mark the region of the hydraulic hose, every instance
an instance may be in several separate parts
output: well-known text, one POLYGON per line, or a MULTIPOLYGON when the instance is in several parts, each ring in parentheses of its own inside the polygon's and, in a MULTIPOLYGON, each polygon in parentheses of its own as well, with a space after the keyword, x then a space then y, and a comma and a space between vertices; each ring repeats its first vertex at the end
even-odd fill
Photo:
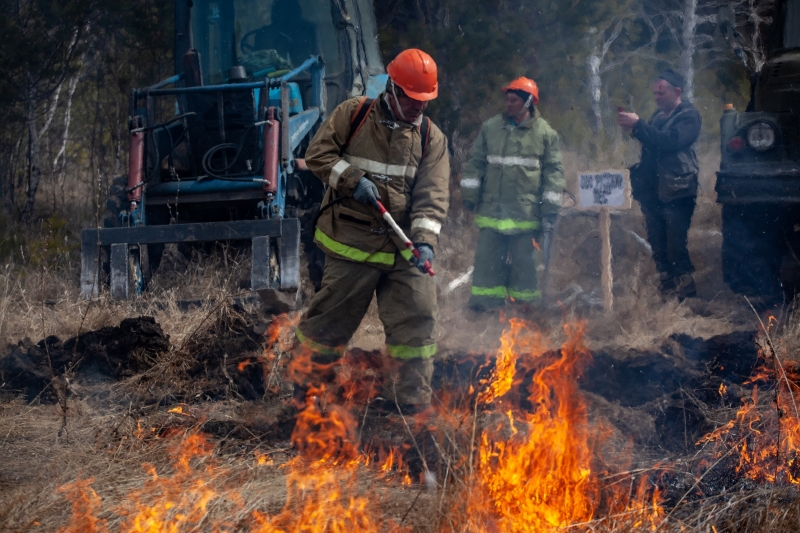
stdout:
POLYGON ((222 174, 235 165, 241 154, 244 143, 248 134, 253 127, 251 124, 244 132, 238 144, 230 143, 224 143, 214 146, 207 151, 202 159, 202 163, 203 171, 210 177, 222 180, 233 181, 251 181, 252 177, 245 178, 245 176, 251 176, 259 173, 261 165, 263 164, 263 157, 259 157, 257 166, 251 170, 234 174, 222 174), (232 149, 236 151, 233 160, 222 168, 212 168, 211 160, 219 151, 232 149))

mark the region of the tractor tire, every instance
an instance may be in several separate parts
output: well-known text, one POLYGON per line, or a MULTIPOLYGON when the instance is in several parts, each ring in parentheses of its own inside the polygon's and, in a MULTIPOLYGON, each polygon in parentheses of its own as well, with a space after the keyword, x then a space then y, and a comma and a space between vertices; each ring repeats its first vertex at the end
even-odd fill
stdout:
POLYGON ((722 205, 722 256, 723 278, 732 291, 768 305, 779 303, 783 300, 784 292, 781 281, 781 265, 787 250, 784 237, 783 218, 774 207, 759 205, 722 205))
MULTIPOLYGON (((118 228, 122 225, 118 214, 128 206, 127 192, 126 192, 128 180, 127 175, 114 178, 109 188, 109 192, 106 203, 106 212, 103 222, 103 228, 118 228)), ((164 251, 164 244, 151 244, 149 245, 139 245, 139 257, 142 270, 143 283, 145 290, 154 272, 160 264, 164 251)), ((102 269, 108 281, 110 273, 110 249, 105 248, 102 255, 103 260, 102 269)))

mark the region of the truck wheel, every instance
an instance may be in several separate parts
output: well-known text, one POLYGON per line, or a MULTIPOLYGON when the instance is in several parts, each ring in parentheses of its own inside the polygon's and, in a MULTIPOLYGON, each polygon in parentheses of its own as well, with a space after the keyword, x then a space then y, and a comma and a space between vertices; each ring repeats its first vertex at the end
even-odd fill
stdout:
POLYGON ((724 205, 722 209, 722 263, 724 280, 734 292, 768 303, 782 302, 783 294, 781 282, 781 265, 786 249, 780 215, 767 206, 750 206, 724 205))
MULTIPOLYGON (((109 193, 106 203, 107 210, 103 222, 103 228, 112 228, 121 227, 121 222, 118 214, 127 207, 128 203, 126 190, 128 181, 127 175, 114 178, 109 188, 109 193)), ((150 245, 139 245, 138 255, 135 253, 137 262, 141 265, 143 288, 146 288, 150 281, 153 273, 160 264, 164 250, 164 244, 152 244, 150 245)), ((103 269, 107 279, 110 274, 110 249, 103 249, 103 269)))

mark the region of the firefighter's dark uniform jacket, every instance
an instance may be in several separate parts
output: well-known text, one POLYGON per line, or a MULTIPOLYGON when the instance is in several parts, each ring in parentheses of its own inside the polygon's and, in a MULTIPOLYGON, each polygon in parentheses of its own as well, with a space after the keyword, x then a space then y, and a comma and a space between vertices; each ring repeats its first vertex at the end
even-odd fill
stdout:
POLYGON ((315 242, 328 254, 321 289, 315 296, 298 326, 297 335, 302 347, 329 359, 339 357, 363 318, 375 293, 386 336, 387 351, 400 365, 398 379, 391 381, 393 388, 383 392, 401 403, 421 404, 430 402, 430 382, 435 351, 436 295, 433 280, 408 262, 411 253, 399 249, 396 239, 375 209, 352 198, 353 191, 362 176, 370 179, 377 186, 382 203, 412 241, 437 247, 439 234, 447 213, 449 197, 449 160, 445 137, 435 125, 430 124, 429 139, 423 151, 419 126, 396 120, 382 94, 352 139, 351 120, 362 99, 356 98, 340 104, 331 114, 314 137, 306 153, 306 164, 329 187, 322 205, 336 202, 322 212, 315 229, 315 242))
POLYGON ((538 254, 535 250, 534 240, 538 234, 541 216, 557 213, 561 206, 565 182, 557 132, 535 110, 534 115, 522 124, 514 125, 506 113, 495 116, 484 123, 472 149, 471 157, 465 165, 460 184, 462 199, 476 205, 475 223, 481 230, 478 239, 473 276, 471 306, 478 307, 501 304, 507 296, 519 301, 531 301, 541 296, 537 280, 538 254))
POLYGON ((329 186, 323 205, 341 196, 347 198, 322 212, 315 233, 316 242, 328 253, 342 258, 392 268, 398 260, 396 244, 386 232, 386 225, 373 208, 351 198, 359 179, 365 176, 376 184, 382 203, 413 242, 430 244, 435 250, 440 231, 446 217, 449 199, 449 162, 445 135, 432 123, 424 160, 420 161, 422 149, 419 127, 395 120, 383 98, 380 98, 358 132, 344 148, 350 134, 351 118, 362 99, 354 98, 343 103, 335 109, 315 136, 306 153, 306 162, 310 170, 329 186))

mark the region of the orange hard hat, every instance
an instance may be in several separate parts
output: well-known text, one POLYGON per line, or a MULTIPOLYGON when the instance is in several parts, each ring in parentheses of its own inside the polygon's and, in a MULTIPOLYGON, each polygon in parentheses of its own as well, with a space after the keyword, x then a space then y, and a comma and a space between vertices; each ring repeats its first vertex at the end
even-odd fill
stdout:
POLYGON ((506 92, 513 90, 520 90, 532 95, 532 104, 538 104, 539 100, 539 92, 537 84, 532 80, 525 77, 520 77, 511 82, 511 83, 502 89, 506 92))
POLYGON ((400 53, 387 67, 387 72, 392 81, 404 91, 408 97, 421 101, 428 101, 434 99, 438 96, 437 66, 431 56, 418 49, 407 49, 400 53))

